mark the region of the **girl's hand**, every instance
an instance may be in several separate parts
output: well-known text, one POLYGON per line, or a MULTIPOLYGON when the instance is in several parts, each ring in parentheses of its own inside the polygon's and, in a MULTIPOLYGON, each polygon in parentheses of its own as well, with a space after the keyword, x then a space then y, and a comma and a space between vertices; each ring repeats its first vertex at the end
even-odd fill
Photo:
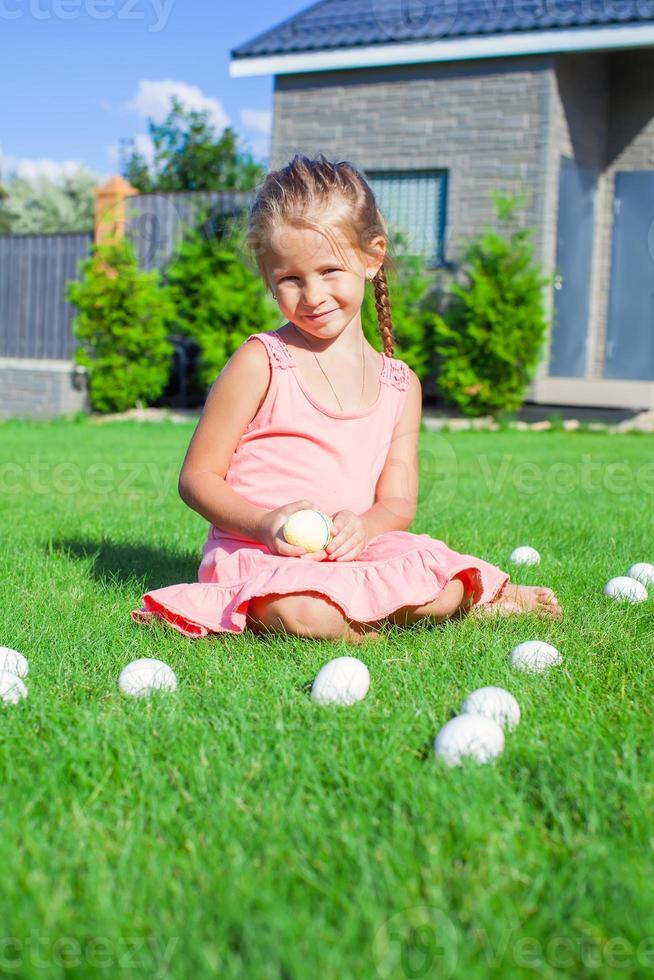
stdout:
POLYGON ((304 509, 317 509, 309 500, 299 500, 268 512, 261 522, 258 538, 268 549, 271 553, 290 557, 299 557, 307 560, 320 561, 326 557, 325 549, 315 552, 307 552, 304 548, 289 544, 286 540, 283 533, 283 527, 287 519, 295 512, 304 509))
POLYGON ((368 537, 364 523, 360 516, 348 510, 342 510, 333 515, 332 522, 335 532, 333 538, 326 548, 328 560, 345 561, 354 560, 366 547, 368 543, 368 537))

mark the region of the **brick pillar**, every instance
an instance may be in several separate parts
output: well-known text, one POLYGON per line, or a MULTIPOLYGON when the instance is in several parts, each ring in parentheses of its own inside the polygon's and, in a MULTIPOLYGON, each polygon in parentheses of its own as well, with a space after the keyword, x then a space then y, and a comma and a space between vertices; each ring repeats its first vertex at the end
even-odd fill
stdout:
POLYGON ((109 240, 119 241, 123 238, 125 226, 125 199, 140 192, 134 188, 121 176, 114 176, 105 184, 96 188, 95 225, 95 232, 94 239, 96 244, 100 244, 109 240))

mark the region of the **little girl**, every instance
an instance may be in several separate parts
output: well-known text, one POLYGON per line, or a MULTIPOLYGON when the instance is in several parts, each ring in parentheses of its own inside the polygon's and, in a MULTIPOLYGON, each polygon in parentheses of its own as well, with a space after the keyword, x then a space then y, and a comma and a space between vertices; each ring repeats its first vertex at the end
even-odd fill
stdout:
POLYGON ((362 174, 349 163, 297 155, 284 169, 266 175, 249 215, 247 244, 286 321, 279 330, 251 334, 232 356, 212 386, 180 472, 179 490, 182 500, 211 523, 196 581, 149 591, 131 617, 138 622, 159 617, 189 638, 224 632, 285 633, 303 637, 342 638, 351 643, 377 637, 384 621, 403 626, 469 613, 478 616, 527 612, 558 618, 563 613, 551 589, 510 585, 507 573, 479 558, 456 552, 430 535, 410 533, 418 496, 417 447, 421 415, 421 387, 417 374, 395 356, 385 265, 390 265, 388 227, 362 174), (333 538, 323 551, 309 553, 286 542, 282 528, 289 515, 302 508, 317 508, 331 517, 333 538), (373 282, 383 354, 378 353, 364 338, 360 313, 367 279, 373 282))

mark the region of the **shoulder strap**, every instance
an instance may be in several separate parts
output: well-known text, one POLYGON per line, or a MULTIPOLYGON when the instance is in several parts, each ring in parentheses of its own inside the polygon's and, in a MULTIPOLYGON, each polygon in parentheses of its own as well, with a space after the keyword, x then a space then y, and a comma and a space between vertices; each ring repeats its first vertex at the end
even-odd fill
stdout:
POLYGON ((404 390, 408 389, 410 380, 408 364, 399 359, 385 355, 384 358, 384 368, 381 380, 387 384, 400 390, 404 390))
POLYGON ((294 361, 285 343, 276 331, 269 331, 252 334, 248 337, 246 342, 254 338, 260 339, 265 345, 268 352, 270 363, 273 369, 282 369, 294 366, 294 361))

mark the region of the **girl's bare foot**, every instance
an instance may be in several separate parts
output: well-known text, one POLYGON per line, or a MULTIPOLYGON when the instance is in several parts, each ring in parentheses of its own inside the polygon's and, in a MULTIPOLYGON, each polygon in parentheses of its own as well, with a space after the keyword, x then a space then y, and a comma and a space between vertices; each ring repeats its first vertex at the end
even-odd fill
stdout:
POLYGON ((496 616, 517 615, 527 613, 532 613, 545 618, 561 618, 564 614, 556 596, 552 590, 546 587, 524 586, 511 583, 507 583, 497 598, 489 603, 471 608, 471 614, 479 618, 485 618, 489 616, 496 616))

